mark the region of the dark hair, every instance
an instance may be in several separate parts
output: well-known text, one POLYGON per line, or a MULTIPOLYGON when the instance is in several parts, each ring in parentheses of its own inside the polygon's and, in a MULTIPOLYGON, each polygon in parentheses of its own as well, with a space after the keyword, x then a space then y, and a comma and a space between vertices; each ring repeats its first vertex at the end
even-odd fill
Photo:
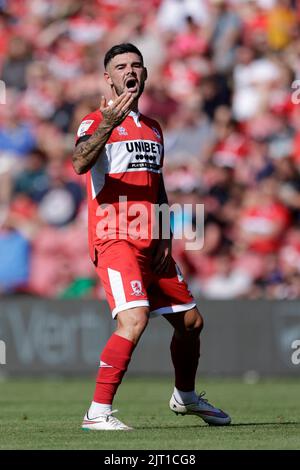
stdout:
POLYGON ((143 63, 143 57, 141 53, 137 47, 130 43, 121 43, 123 44, 116 45, 109 49, 105 55, 104 62, 104 67, 106 68, 108 63, 117 55, 118 55, 130 52, 139 55, 143 63))

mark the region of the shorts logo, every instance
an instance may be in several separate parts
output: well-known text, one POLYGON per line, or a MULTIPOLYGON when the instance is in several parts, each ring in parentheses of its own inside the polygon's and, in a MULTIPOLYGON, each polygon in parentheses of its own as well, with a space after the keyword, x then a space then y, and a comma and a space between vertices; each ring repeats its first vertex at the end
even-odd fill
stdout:
POLYGON ((95 120, 85 120, 84 122, 83 120, 79 127, 77 134, 78 137, 81 137, 85 135, 87 130, 88 130, 94 121, 95 120))
POLYGON ((128 135, 128 134, 125 128, 121 126, 117 127, 117 128, 119 135, 124 135, 124 136, 128 135))
POLYGON ((139 296, 145 295, 142 290, 142 286, 140 281, 138 280, 134 280, 130 282, 133 291, 134 292, 130 294, 132 295, 139 296))

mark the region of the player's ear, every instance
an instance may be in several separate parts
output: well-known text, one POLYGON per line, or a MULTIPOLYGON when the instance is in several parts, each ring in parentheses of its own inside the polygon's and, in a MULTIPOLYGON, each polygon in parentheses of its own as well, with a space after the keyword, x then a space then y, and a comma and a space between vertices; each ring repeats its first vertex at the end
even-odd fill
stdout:
POLYGON ((111 86, 113 85, 113 82, 110 76, 109 72, 105 71, 104 74, 105 81, 111 86))
POLYGON ((143 74, 144 81, 146 81, 148 77, 148 72, 146 67, 144 67, 143 72, 144 76, 143 74))

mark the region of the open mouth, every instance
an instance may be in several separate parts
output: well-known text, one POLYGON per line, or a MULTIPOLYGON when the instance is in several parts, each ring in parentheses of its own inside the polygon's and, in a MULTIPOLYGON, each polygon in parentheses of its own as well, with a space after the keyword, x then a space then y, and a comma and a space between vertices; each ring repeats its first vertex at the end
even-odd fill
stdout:
POLYGON ((127 80, 126 84, 126 88, 130 91, 135 92, 133 91, 137 91, 137 83, 136 79, 132 78, 131 78, 127 80))

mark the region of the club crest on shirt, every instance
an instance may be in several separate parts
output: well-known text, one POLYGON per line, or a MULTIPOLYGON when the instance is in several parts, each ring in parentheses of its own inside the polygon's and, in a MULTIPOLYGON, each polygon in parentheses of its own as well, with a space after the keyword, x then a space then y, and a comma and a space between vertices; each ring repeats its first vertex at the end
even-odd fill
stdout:
POLYGON ((120 126, 117 127, 117 128, 119 135, 128 135, 128 133, 124 127, 120 126))
POLYGON ((140 296, 144 295, 142 288, 141 281, 138 280, 134 280, 130 282, 133 292, 132 291, 131 295, 140 296))
POLYGON ((161 140, 161 135, 157 128, 153 127, 152 128, 152 129, 154 133, 159 140, 161 140))

